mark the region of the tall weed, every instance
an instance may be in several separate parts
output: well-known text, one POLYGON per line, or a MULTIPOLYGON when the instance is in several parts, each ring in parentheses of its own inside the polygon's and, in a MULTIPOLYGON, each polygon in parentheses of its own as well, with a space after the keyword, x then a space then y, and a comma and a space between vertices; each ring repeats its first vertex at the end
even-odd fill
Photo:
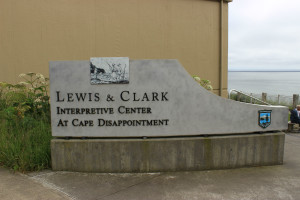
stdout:
POLYGON ((19 171, 26 171, 39 170, 50 167, 51 158, 50 157, 50 147, 51 133, 49 96, 47 92, 48 88, 48 79, 43 76, 44 75, 33 73, 28 73, 19 75, 24 81, 17 84, 12 84, 0 82, 0 164, 19 171))

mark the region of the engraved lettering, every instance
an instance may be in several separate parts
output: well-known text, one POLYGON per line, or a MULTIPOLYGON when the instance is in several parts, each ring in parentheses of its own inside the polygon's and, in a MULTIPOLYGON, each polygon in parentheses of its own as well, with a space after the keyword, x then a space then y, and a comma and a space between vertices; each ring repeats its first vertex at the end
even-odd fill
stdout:
POLYGON ((57 125, 58 127, 61 126, 67 126, 68 124, 67 125, 68 121, 69 120, 64 120, 60 119, 57 125))
POLYGON ((73 93, 67 93, 68 101, 69 102, 73 102, 74 101, 73 97, 73 93))
POLYGON ((128 93, 126 94, 129 95, 129 91, 123 91, 122 93, 121 91, 120 97, 122 100, 123 101, 128 101, 131 99, 129 98, 124 98, 123 94, 124 96, 124 93, 128 93))
POLYGON ((59 98, 60 91, 56 91, 57 95, 57 102, 64 102, 64 98, 62 99, 59 98))
POLYGON ((79 103, 82 99, 82 101, 85 101, 86 95, 86 93, 75 93, 76 96, 79 103))
POLYGON ((163 92, 161 93, 162 97, 161 101, 168 101, 168 97, 167 99, 166 96, 168 93, 169 92, 163 92))

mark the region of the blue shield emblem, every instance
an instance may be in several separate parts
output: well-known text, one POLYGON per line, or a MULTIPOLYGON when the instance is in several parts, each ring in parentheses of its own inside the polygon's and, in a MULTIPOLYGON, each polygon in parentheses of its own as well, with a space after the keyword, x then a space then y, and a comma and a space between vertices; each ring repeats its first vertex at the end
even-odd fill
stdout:
POLYGON ((260 111, 259 112, 258 119, 258 123, 260 127, 264 128, 268 127, 271 123, 271 112, 273 111, 269 110, 262 110, 260 111))

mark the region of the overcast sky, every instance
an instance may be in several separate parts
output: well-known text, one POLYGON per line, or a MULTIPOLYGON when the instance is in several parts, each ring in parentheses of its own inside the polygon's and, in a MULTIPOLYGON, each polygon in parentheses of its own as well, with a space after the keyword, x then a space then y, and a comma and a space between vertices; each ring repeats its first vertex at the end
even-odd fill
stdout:
POLYGON ((229 49, 228 62, 229 70, 300 70, 300 0, 233 0, 233 2, 229 3, 229 49))

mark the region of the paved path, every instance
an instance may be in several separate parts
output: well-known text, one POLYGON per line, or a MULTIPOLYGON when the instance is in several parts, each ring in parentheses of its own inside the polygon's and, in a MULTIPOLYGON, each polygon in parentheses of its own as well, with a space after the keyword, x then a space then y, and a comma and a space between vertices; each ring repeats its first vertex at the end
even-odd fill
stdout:
POLYGON ((59 200, 72 199, 63 193, 49 187, 47 187, 39 182, 34 181, 29 177, 27 175, 23 175, 19 173, 13 173, 6 169, 0 167, 0 199, 3 200, 59 200))
POLYGON ((21 200, 34 199, 57 199, 92 200, 115 200, 119 199, 136 200, 192 200, 196 199, 211 200, 300 200, 300 134, 288 134, 286 137, 284 161, 284 165, 274 166, 258 167, 224 170, 185 172, 126 174, 89 173, 56 172, 50 171, 46 171, 24 175, 10 173, 7 169, 0 168, 0 199, 4 200, 23 199, 21 200))

